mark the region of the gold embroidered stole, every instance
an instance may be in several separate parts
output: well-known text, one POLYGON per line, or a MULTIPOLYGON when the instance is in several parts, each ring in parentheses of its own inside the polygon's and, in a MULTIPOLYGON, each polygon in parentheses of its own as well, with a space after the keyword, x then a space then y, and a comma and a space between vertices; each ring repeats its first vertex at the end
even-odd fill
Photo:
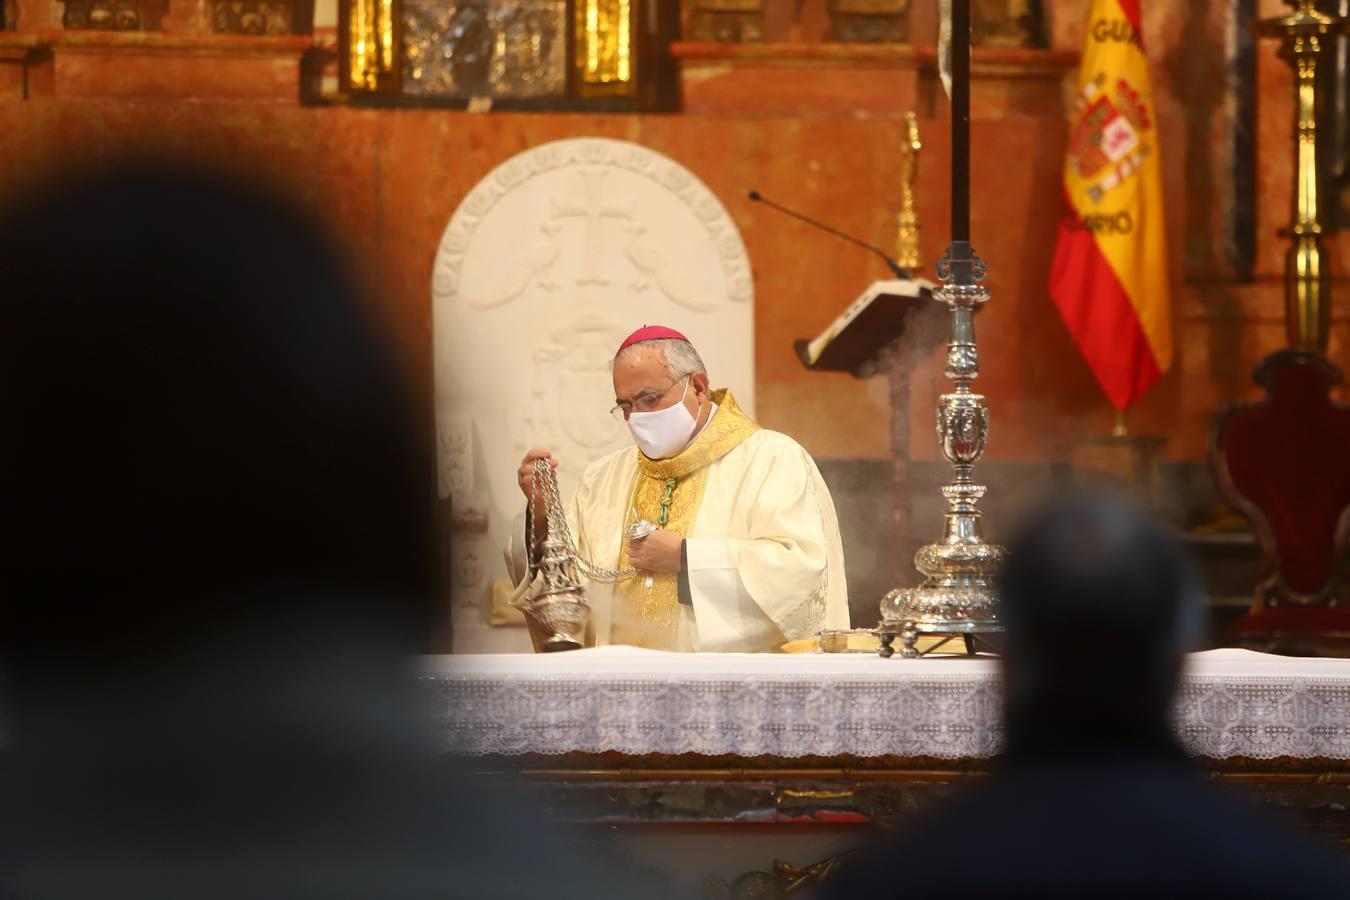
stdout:
MULTIPOLYGON (((655 523, 686 538, 697 517, 708 476, 708 467, 758 430, 759 426, 741 411, 727 388, 710 393, 718 409, 700 435, 676 457, 654 461, 637 452, 638 476, 632 503, 638 517, 655 523)), ((674 649, 679 618, 678 574, 639 573, 619 582, 615 587, 611 642, 655 649, 674 649)), ((620 535, 619 569, 630 566, 625 535, 620 535)))

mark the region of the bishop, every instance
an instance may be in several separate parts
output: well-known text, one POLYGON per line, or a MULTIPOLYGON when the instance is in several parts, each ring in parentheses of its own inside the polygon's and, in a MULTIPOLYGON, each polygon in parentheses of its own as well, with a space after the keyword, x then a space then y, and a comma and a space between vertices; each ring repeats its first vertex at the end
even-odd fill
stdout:
MULTIPOLYGON (((614 415, 625 422, 635 442, 588 465, 565 513, 579 553, 600 567, 634 572, 613 584, 587 584, 597 644, 625 644, 660 650, 742 652, 776 650, 788 642, 812 638, 824 628, 848 628, 849 620, 841 539, 831 496, 812 458, 793 438, 761 427, 739 408, 729 388, 713 389, 700 355, 684 335, 670 328, 651 326, 639 329, 622 342, 613 360, 614 415), (644 521, 658 527, 629 531, 632 524, 644 521)), ((518 472, 518 483, 530 504, 525 526, 527 547, 537 548, 547 528, 542 500, 533 483, 536 460, 559 464, 548 448, 527 452, 518 472)))

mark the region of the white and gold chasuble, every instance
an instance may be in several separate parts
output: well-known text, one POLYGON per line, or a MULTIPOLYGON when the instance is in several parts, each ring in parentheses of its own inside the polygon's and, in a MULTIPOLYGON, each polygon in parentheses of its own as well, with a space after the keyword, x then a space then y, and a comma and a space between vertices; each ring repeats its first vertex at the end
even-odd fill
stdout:
POLYGON ((580 553, 597 565, 618 570, 629 567, 624 531, 636 515, 684 536, 692 606, 678 603, 678 575, 640 573, 614 585, 587 583, 597 644, 624 644, 663 650, 730 652, 772 650, 789 641, 810 638, 824 628, 848 628, 849 622, 842 546, 833 502, 813 460, 800 445, 785 435, 761 429, 740 410, 728 389, 711 392, 717 411, 692 443, 674 458, 652 461, 630 446, 590 464, 568 508, 569 525, 580 553))

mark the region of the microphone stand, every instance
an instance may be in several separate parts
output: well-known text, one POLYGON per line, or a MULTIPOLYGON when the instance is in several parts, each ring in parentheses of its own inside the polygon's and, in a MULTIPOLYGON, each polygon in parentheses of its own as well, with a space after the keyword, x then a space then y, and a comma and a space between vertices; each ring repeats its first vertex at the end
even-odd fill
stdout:
POLYGON ((898 280, 911 280, 912 276, 908 270, 900 266, 898 262, 879 248, 817 220, 783 206, 763 196, 756 190, 750 190, 747 197, 754 202, 761 203, 783 214, 805 223, 817 229, 865 249, 881 258, 898 280))

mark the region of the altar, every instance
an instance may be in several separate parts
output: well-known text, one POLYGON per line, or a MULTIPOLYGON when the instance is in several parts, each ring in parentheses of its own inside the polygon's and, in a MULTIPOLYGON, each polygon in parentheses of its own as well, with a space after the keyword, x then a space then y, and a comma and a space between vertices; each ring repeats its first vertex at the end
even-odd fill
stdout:
MULTIPOLYGON (((888 372, 894 497, 893 553, 900 585, 878 599, 881 654, 859 653, 672 654, 612 645, 562 654, 436 657, 425 660, 423 678, 448 752, 477 777, 525 785, 540 811, 667 883, 669 896, 782 897, 829 871, 877 830, 916 824, 961 782, 986 777, 1004 744, 1001 665, 979 649, 999 650, 1006 630, 1001 607, 1020 596, 1024 610, 1053 597, 1033 618, 1046 638, 1035 651, 1060 662, 1069 637, 1078 651, 1139 659, 1144 648, 1192 646, 1186 576, 1145 580, 1103 606, 1137 626, 1121 639, 1107 613, 1069 629, 1090 593, 1110 594, 1106 581, 1066 579, 1051 590, 999 588, 1019 555, 984 539, 981 509, 988 487, 974 474, 989 441, 991 405, 975 383, 982 370, 974 316, 993 296, 990 268, 971 243, 970 4, 957 1, 950 10, 950 47, 938 53, 950 65, 950 240, 930 296, 950 317, 942 373, 951 389, 933 393, 937 444, 951 471, 940 538, 913 553, 909 539, 910 371, 922 367, 921 341, 900 310, 886 328, 861 316, 880 295, 926 298, 920 290, 867 291, 815 340, 797 342, 806 367, 861 376, 888 372), (958 639, 968 655, 920 659, 920 640, 958 639), (1149 597, 1177 601, 1150 610, 1149 597)), ((1088 36, 1062 188, 1067 199, 1048 291, 1117 417, 1112 440, 1130 438, 1123 415, 1174 362, 1161 157, 1145 61, 1140 51, 1088 36), (1130 227, 1097 228, 1106 210, 1120 210, 1130 227), (1104 115, 1119 138, 1105 138, 1104 115)), ((1212 776, 1344 842, 1350 835, 1350 661, 1220 649, 1189 656, 1170 713, 1178 742, 1212 776)), ((587 558, 578 547, 551 467, 535 458, 532 479, 519 482, 541 526, 512 525, 534 545, 513 594, 543 650, 583 647, 591 612, 586 583, 617 583, 645 568, 587 558)), ((1060 723, 1081 731, 1092 718, 1113 720, 1147 691, 1136 679, 1113 698, 1088 691, 1034 721, 1047 733, 1060 723)), ((1061 551, 1028 562, 1027 572, 1098 563, 1116 576, 1172 571, 1167 556, 1061 551)), ((724 286, 742 285, 738 236, 710 192, 681 200, 716 223, 724 286)), ((904 286, 916 261, 901 265, 883 250, 750 192, 748 197, 878 254, 904 286)), ((655 163, 633 164, 634 150, 591 143, 575 150, 581 174, 607 153, 636 179, 655 163)), ((1106 821, 1122 805, 1077 783, 1073 800, 1106 821)), ((1338 605, 1320 568, 1294 606, 1338 605)), ((649 538, 592 513, 609 548, 649 538)), ((762 610, 794 593, 782 580, 771 589, 745 592, 747 607, 762 610)), ((463 294, 468 304, 489 311, 511 301, 478 287, 463 294)), ((463 247, 452 225, 443 244, 447 271, 456 276, 463 247)), ((785 649, 809 645, 822 625, 781 631, 785 649)), ((665 472, 660 517, 663 526, 680 477, 665 472)), ((474 368, 486 383, 498 342, 487 341, 474 368)), ((606 338, 600 336, 586 368, 602 381, 606 338)), ((666 291, 686 318, 697 292, 666 291)), ((562 147, 519 170, 552 171, 562 147)), ((713 541, 775 540, 721 528, 713 541)), ((1140 700, 1159 725, 1166 693, 1140 700)), ((524 275, 499 281, 519 297, 530 280, 524 275)), ((1325 349, 1325 336, 1307 334, 1290 344, 1325 349)), ((678 456, 697 441, 697 427, 674 442, 678 456)), ((502 482, 503 508, 520 505, 512 484, 502 482)), ((1255 456, 1278 470, 1280 454, 1264 446, 1255 456)), ((718 571, 753 570, 725 553, 718 571)), ((832 510, 812 536, 840 530, 832 510)), ((918 135, 907 130, 909 185, 918 135)), ((703 368, 675 370, 665 360, 671 384, 703 368)), ((502 226, 498 244, 509 247, 519 229, 502 226)), ((519 178, 508 164, 495 181, 504 186, 519 178)), ((456 329, 458 341, 479 344, 478 332, 456 329)), ((668 569, 648 567, 649 573, 687 572, 688 559, 668 569)), ((721 618, 698 612, 691 624, 711 626, 721 618)), ((1083 669, 1066 665, 1053 677, 1074 679, 1083 669)), ((728 289, 716 295, 747 303, 750 295, 728 289)), ((629 505, 637 526, 656 518, 629 505)), ((611 378, 621 405, 625 394, 616 367, 611 378)), ((595 221, 628 213, 593 209, 595 221)), ((601 632, 598 643, 632 641, 601 632)), ((576 286, 594 280, 589 263, 576 286)), ((561 396, 538 406, 562 410, 561 396)))
MULTIPOLYGON (((994 658, 883 659, 867 654, 680 654, 607 647, 562 654, 427 657, 420 676, 432 694, 445 748, 485 776, 526 780, 553 816, 603 829, 636 859, 659 868, 674 841, 707 867, 700 875, 730 881, 739 872, 768 869, 776 859, 800 868, 846 851, 875 828, 892 827, 922 813, 960 780, 983 776, 1001 746, 1001 678, 994 658)), ((1212 774, 1344 840, 1350 829, 1350 660, 1290 658, 1222 648, 1188 658, 1173 717, 1178 739, 1212 774)))

